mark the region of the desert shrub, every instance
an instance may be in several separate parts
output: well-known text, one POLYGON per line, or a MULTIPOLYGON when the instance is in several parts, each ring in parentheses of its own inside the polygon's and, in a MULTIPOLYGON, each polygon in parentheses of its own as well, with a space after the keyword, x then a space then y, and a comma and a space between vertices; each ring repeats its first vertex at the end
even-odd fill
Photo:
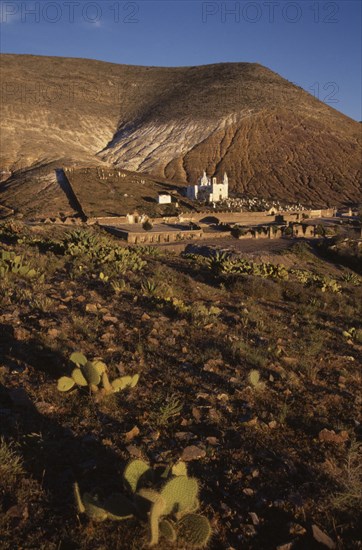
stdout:
POLYGON ((9 490, 13 490, 16 484, 18 477, 24 473, 23 460, 19 453, 16 444, 12 442, 7 442, 4 438, 0 438, 0 485, 9 490))
POLYGON ((148 220, 146 220, 142 225, 143 229, 146 231, 151 231, 153 228, 153 224, 148 220))
POLYGON ((248 276, 236 287, 241 290, 244 296, 251 296, 258 299, 264 299, 273 301, 277 301, 281 298, 282 292, 281 287, 279 283, 271 280, 259 278, 259 277, 248 276))
POLYGON ((362 463, 361 459, 362 455, 362 445, 355 441, 353 441, 347 453, 341 472, 338 477, 338 490, 332 498, 332 505, 336 510, 345 511, 349 511, 353 514, 360 513, 362 510, 362 463))
POLYGON ((283 288, 282 292, 283 298, 289 301, 294 302, 300 304, 308 304, 311 299, 315 296, 315 291, 310 290, 312 289, 305 288, 303 284, 293 281, 289 281, 284 283, 283 284, 283 288))

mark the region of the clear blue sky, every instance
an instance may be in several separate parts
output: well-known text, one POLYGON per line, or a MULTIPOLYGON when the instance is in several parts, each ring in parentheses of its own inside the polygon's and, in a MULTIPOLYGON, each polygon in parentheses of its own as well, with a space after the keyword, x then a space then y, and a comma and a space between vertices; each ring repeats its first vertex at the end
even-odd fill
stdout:
POLYGON ((322 100, 356 120, 362 120, 361 103, 361 54, 362 46, 361 33, 362 17, 360 0, 319 1, 309 0, 201 1, 197 0, 138 0, 134 1, 100 0, 95 1, 71 0, 10 1, 0 0, 0 11, 1 52, 6 53, 19 53, 89 58, 127 64, 167 66, 194 65, 228 61, 259 62, 299 85, 322 100))

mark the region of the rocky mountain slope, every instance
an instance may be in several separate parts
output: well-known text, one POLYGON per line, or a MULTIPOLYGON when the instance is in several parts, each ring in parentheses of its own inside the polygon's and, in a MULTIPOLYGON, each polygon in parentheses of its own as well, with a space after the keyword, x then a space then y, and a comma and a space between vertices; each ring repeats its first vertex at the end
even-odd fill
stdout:
POLYGON ((90 60, 3 54, 0 58, 2 83, 1 94, 1 143, 0 170, 3 182, 0 186, 0 203, 17 207, 17 197, 54 197, 60 192, 54 173, 54 167, 76 165, 95 165, 109 163, 131 171, 144 172, 178 182, 195 181, 204 168, 211 174, 221 175, 225 170, 229 173, 232 190, 260 196, 309 202, 319 205, 362 200, 361 171, 362 138, 360 125, 264 67, 248 63, 228 63, 196 67, 166 68, 119 65, 90 60))

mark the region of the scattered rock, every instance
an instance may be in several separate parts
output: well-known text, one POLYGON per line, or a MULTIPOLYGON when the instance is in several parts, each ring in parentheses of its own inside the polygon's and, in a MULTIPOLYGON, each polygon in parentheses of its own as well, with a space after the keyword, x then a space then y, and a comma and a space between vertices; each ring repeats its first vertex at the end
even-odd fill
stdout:
POLYGON ((291 366, 296 366, 298 363, 299 359, 294 357, 284 357, 281 359, 286 365, 291 366))
POLYGON ((145 311, 141 317, 142 322, 143 321, 150 320, 151 318, 145 311))
POLYGON ((217 399, 221 401, 225 401, 229 400, 229 396, 227 394, 223 393, 217 395, 217 399))
POLYGON ((140 431, 138 427, 136 426, 134 426, 129 432, 125 433, 125 437, 126 441, 130 441, 134 439, 134 438, 140 434, 140 431))
POLYGON ((277 427, 277 422, 274 420, 268 423, 268 427, 271 429, 273 429, 277 427))
POLYGON ((41 401, 34 404, 39 413, 44 414, 48 414, 53 412, 57 409, 56 408, 53 404, 45 402, 46 401, 41 401))
POLYGON ((193 433, 189 432, 176 432, 175 436, 176 438, 181 440, 188 441, 194 438, 195 437, 193 433))
POLYGON ((185 461, 189 461, 196 460, 203 458, 206 456, 206 451, 194 445, 185 448, 181 456, 181 460, 185 461))
POLYGON ((126 448, 130 455, 137 458, 142 458, 142 451, 138 448, 133 445, 130 445, 126 447, 126 448))
POLYGON ((254 526, 259 525, 260 521, 259 518, 257 514, 253 512, 249 512, 249 515, 254 526))
POLYGON ((148 337, 148 340, 149 344, 153 345, 157 347, 160 345, 158 340, 157 339, 152 337, 148 337))
POLYGON ((214 408, 210 408, 208 412, 208 414, 210 421, 216 423, 214 424, 218 424, 221 420, 221 416, 219 412, 215 409, 214 408))
POLYGON ((98 310, 97 305, 88 303, 85 308, 86 312, 95 314, 96 312, 97 314, 98 310))
POLYGON ((349 438, 348 432, 344 431, 342 431, 338 434, 336 434, 334 430, 329 430, 325 428, 326 429, 324 429, 320 431, 318 436, 320 441, 323 442, 342 444, 346 442, 349 438))
POLYGON ((321 544, 332 550, 336 548, 336 545, 332 539, 320 529, 317 525, 313 524, 312 527, 312 531, 314 539, 321 544))
POLYGON ((160 432, 157 430, 155 431, 154 431, 150 433, 150 437, 153 441, 157 441, 158 440, 160 436, 160 432))
POLYGON ((255 417, 250 420, 243 423, 244 426, 254 427, 255 426, 258 424, 258 417, 255 417))
POLYGON ((8 509, 6 516, 9 518, 20 519, 24 521, 28 519, 29 515, 28 506, 25 504, 22 505, 18 504, 19 505, 15 505, 8 509))
POLYGON ((210 445, 214 446, 218 446, 220 443, 217 437, 210 436, 206 438, 206 440, 210 445))
POLYGON ((296 535, 300 536, 305 534, 306 533, 306 529, 301 525, 293 522, 289 524, 289 533, 292 535, 296 535))
POLYGON ((105 322, 109 322, 115 324, 119 323, 118 322, 118 318, 114 316, 112 316, 108 314, 107 314, 103 316, 103 321, 105 322))
POLYGON ((196 422, 200 422, 202 414, 199 408, 193 407, 192 410, 192 415, 196 421, 196 422))

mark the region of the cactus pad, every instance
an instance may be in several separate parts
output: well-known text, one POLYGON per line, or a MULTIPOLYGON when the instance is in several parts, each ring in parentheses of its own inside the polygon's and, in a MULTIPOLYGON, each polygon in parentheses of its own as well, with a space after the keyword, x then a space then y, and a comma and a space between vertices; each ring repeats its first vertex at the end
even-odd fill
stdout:
POLYGON ((249 377, 248 375, 249 381, 253 386, 257 386, 259 384, 260 378, 260 373, 256 370, 254 369, 249 372, 249 377))
POLYGON ((179 535, 186 543, 190 545, 194 548, 200 548, 205 547, 210 539, 212 532, 210 523, 206 517, 195 514, 188 514, 181 519, 179 523, 179 535))
POLYGON ((75 368, 72 372, 72 378, 75 383, 80 386, 86 386, 88 385, 87 381, 83 375, 83 374, 80 368, 75 368))
POLYGON ((135 374, 132 378, 130 383, 129 386, 130 388, 134 388, 137 384, 139 380, 139 374, 135 374))
POLYGON ((147 473, 152 471, 147 463, 141 460, 137 459, 129 462, 124 471, 123 476, 125 482, 127 486, 132 493, 136 492, 139 485, 142 477, 147 473))
POLYGON ((159 498, 160 494, 156 491, 154 489, 142 488, 138 493, 138 495, 144 499, 148 500, 150 502, 154 503, 159 498))
POLYGON ((105 503, 104 507, 106 511, 108 519, 117 520, 117 521, 129 519, 133 517, 135 512, 134 507, 132 503, 127 497, 122 494, 115 493, 108 498, 105 503))
POLYGON ((79 489, 78 483, 75 483, 74 486, 74 494, 78 510, 81 513, 85 513, 85 508, 83 504, 79 489))
POLYGON ((177 535, 175 529, 173 525, 170 521, 166 519, 162 519, 159 524, 159 532, 162 537, 171 542, 175 542, 176 540, 177 535))
POLYGON ((84 505, 85 511, 88 517, 94 521, 101 522, 107 519, 107 512, 101 504, 96 497, 86 492, 82 497, 83 507, 84 505))
POLYGON ((103 372, 102 376, 101 374, 102 383, 103 387, 106 392, 112 392, 114 391, 112 386, 110 382, 108 377, 107 372, 103 372))
POLYGON ((198 482, 195 478, 189 478, 185 476, 179 476, 172 479, 165 484, 160 493, 166 502, 165 515, 189 510, 193 509, 199 491, 198 482))
POLYGON ((149 519, 150 535, 150 541, 149 545, 152 546, 158 544, 159 538, 159 524, 161 516, 164 515, 165 508, 166 506, 166 502, 160 494, 151 507, 149 519))
POLYGON ((106 372, 107 368, 106 364, 101 361, 97 361, 99 360, 93 362, 93 365, 99 374, 100 376, 104 373, 106 372))
POLYGON ((119 391, 131 385, 132 381, 132 377, 130 376, 124 376, 114 379, 112 382, 112 386, 115 392, 119 391))
POLYGON ((65 377, 62 377, 58 380, 57 385, 58 390, 62 392, 66 392, 73 388, 75 384, 75 382, 72 378, 64 376, 65 377))
POLYGON ((187 465, 185 462, 181 461, 172 466, 172 470, 171 471, 173 476, 187 476, 187 465))
POLYGON ((75 352, 71 354, 70 359, 72 362, 79 366, 81 365, 85 365, 87 363, 87 359, 86 358, 82 353, 78 352, 75 352))
POLYGON ((85 365, 82 366, 82 372, 89 385, 93 385, 97 387, 100 382, 101 378, 99 373, 97 369, 94 365, 93 363, 88 361, 85 365))

